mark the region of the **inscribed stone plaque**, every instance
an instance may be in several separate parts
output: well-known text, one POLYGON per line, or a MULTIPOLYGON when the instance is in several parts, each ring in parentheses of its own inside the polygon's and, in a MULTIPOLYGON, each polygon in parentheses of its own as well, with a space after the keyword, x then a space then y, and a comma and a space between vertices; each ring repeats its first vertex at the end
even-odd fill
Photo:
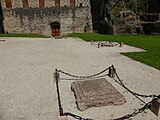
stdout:
POLYGON ((80 111, 84 111, 85 110, 92 107, 100 107, 108 105, 121 105, 126 102, 125 97, 114 88, 105 78, 101 78, 103 79, 90 80, 80 81, 73 82, 71 86, 71 90, 74 92, 76 99, 77 106, 80 111))

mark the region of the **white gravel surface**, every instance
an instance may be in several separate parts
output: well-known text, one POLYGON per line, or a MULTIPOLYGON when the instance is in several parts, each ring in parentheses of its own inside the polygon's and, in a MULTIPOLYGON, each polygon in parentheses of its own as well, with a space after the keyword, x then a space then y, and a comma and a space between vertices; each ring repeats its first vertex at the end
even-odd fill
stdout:
MULTIPOLYGON (((117 69, 118 74, 122 78, 124 83, 130 88, 134 91, 139 93, 146 94, 160 94, 160 71, 156 69, 133 60, 129 58, 119 54, 119 53, 124 52, 143 51, 140 49, 124 45, 125 46, 121 48, 117 47, 109 47, 97 48, 79 39, 71 38, 64 39, 38 38, 0 38, 0 40, 7 40, 4 42, 0 42, 0 120, 55 120, 58 115, 58 107, 56 91, 56 87, 53 78, 53 72, 55 68, 56 68, 78 75, 89 75, 100 71, 113 64, 117 69)), ((125 104, 118 106, 110 106, 91 108, 85 111, 81 112, 76 108, 75 99, 73 93, 70 88, 73 81, 60 81, 60 88, 62 103, 65 112, 71 112, 81 116, 85 118, 91 118, 95 120, 107 120, 112 118, 116 118, 126 114, 131 113, 136 109, 142 107, 141 102, 134 97, 129 93, 126 92, 121 86, 111 79, 106 77, 107 80, 120 92, 125 96, 127 102, 125 104)), ((150 110, 146 110, 145 113, 140 114, 133 118, 133 120, 159 120, 160 116, 158 117, 153 114, 150 110)), ((151 100, 149 99, 144 99, 146 102, 151 100)), ((69 117, 69 120, 75 119, 69 117)))

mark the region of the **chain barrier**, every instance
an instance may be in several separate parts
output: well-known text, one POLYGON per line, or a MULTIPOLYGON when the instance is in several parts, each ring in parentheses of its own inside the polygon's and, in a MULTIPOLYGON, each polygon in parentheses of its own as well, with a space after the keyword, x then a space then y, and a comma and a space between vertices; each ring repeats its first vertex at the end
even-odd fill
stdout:
POLYGON ((63 114, 63 110, 61 102, 60 94, 59 83, 59 74, 57 69, 55 69, 54 78, 56 82, 57 96, 58 100, 59 112, 60 116, 64 115, 63 114))
MULTIPOLYGON (((83 80, 85 79, 79 78, 69 78, 71 79, 67 78, 59 78, 59 80, 66 80, 64 81, 69 80, 83 80)), ((95 79, 102 78, 110 75, 108 74, 103 74, 105 75, 96 76, 91 78, 92 79, 95 79)), ((90 79, 90 78, 84 78, 86 79, 90 79)))
MULTIPOLYGON (((119 118, 113 119, 109 119, 112 120, 123 120, 128 119, 135 116, 140 113, 141 113, 147 109, 151 106, 152 101, 147 103, 146 103, 141 99, 139 97, 147 98, 158 99, 156 100, 160 99, 160 95, 156 96, 158 95, 144 95, 134 92, 124 85, 124 84, 118 75, 114 66, 112 64, 112 66, 107 68, 103 70, 98 73, 88 76, 79 76, 68 73, 61 70, 57 70, 56 68, 55 72, 56 71, 54 75, 55 80, 56 78, 56 83, 58 99, 59 110, 60 116, 70 116, 76 119, 81 120, 92 120, 94 119, 84 118, 78 115, 72 114, 74 113, 68 113, 70 112, 63 113, 63 107, 62 109, 60 94, 58 82, 61 78, 60 79, 59 73, 62 73, 68 76, 75 78, 78 78, 78 80, 86 79, 90 78, 94 79, 92 78, 98 78, 104 76, 108 76, 114 79, 115 77, 119 80, 117 82, 130 93, 140 100, 145 104, 142 108, 135 110, 133 113, 125 115, 125 116, 119 118), (104 75, 101 75, 103 73, 107 71, 108 69, 109 71, 109 73, 104 75), (113 72, 114 70, 114 74, 113 72), (101 76, 99 76, 100 74, 101 76)), ((74 80, 76 79, 72 79, 74 80)))
POLYGON ((118 43, 114 42, 109 41, 111 40, 107 41, 104 41, 94 42, 92 39, 91 44, 92 45, 93 45, 97 47, 98 48, 106 46, 111 47, 118 46, 119 47, 123 47, 123 42, 118 43))
POLYGON ((65 113, 63 112, 63 108, 61 102, 62 104, 60 96, 59 82, 58 82, 60 77, 59 72, 57 69, 55 69, 54 78, 56 82, 57 96, 58 100, 59 112, 60 116, 70 116, 76 119, 81 120, 92 120, 94 119, 84 118, 82 117, 74 114, 72 113, 67 112, 65 113))
POLYGON ((144 112, 144 111, 150 107, 151 103, 152 102, 149 102, 147 103, 141 108, 134 111, 133 113, 125 115, 125 116, 119 118, 113 119, 110 120, 123 120, 128 119, 137 115, 140 113, 144 112))
POLYGON ((98 45, 100 43, 98 42, 94 42, 92 39, 91 44, 92 45, 98 45))
POLYGON ((78 115, 76 115, 72 113, 67 112, 62 114, 64 115, 62 116, 70 116, 76 119, 81 120, 94 120, 89 118, 84 118, 78 115))
POLYGON ((160 95, 158 96, 153 94, 151 95, 144 95, 134 92, 124 85, 124 84, 121 80, 116 71, 116 70, 113 65, 111 66, 115 72, 115 74, 117 78, 120 83, 120 85, 126 89, 127 91, 134 95, 145 98, 156 98, 160 99, 160 95))
POLYGON ((58 72, 62 73, 68 76, 75 78, 83 79, 88 78, 86 79, 96 77, 105 72, 109 69, 109 67, 100 72, 89 76, 81 76, 73 75, 69 73, 65 72, 61 70, 58 70, 58 72))

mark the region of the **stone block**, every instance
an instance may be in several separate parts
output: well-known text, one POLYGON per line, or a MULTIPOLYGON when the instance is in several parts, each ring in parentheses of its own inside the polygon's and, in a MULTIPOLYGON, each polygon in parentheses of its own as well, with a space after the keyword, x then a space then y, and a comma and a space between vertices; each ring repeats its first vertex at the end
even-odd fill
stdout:
POLYGON ((79 110, 82 111, 83 111, 89 108, 94 107, 100 107, 108 105, 121 105, 125 103, 126 101, 124 96, 117 90, 104 78, 101 79, 91 80, 77 81, 72 83, 71 88, 74 93, 76 99, 76 103, 79 110))

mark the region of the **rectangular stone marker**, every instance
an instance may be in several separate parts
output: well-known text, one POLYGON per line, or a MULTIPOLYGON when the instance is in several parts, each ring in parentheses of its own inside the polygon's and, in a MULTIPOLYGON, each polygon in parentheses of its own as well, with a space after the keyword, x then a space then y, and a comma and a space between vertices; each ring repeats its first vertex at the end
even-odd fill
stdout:
POLYGON ((126 101, 124 96, 120 93, 104 78, 100 79, 92 80, 90 80, 79 81, 73 82, 71 86, 71 90, 74 92, 78 109, 81 111, 83 111, 89 108, 94 107, 100 107, 108 105, 121 105, 125 103, 126 101))

